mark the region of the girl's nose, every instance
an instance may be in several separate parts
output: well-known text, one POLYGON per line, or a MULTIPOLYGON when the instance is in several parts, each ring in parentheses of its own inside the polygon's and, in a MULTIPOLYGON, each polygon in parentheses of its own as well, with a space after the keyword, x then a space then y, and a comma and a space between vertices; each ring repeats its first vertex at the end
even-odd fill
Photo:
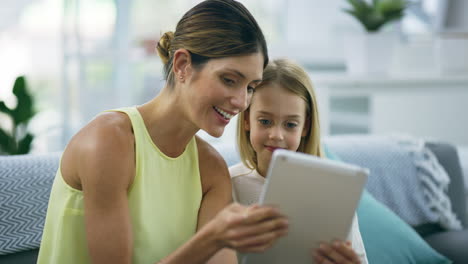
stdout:
POLYGON ((273 126, 270 130, 270 139, 278 141, 280 141, 284 139, 283 134, 283 132, 280 126, 273 126))

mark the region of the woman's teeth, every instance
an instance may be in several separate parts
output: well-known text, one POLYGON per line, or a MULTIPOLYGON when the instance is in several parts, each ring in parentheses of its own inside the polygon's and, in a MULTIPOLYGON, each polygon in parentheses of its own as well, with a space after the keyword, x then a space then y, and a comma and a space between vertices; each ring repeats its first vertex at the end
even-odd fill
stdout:
POLYGON ((232 118, 235 115, 232 115, 215 106, 214 105, 214 109, 226 119, 228 120, 232 118))

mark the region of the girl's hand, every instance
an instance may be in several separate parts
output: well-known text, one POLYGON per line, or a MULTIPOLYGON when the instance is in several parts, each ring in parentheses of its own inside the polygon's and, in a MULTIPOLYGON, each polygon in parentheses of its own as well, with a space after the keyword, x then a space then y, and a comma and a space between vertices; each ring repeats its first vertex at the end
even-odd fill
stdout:
POLYGON ((210 224, 212 224, 216 234, 217 240, 221 247, 227 247, 243 253, 250 252, 261 252, 271 247, 278 238, 286 235, 288 228, 288 221, 275 207, 254 205, 248 207, 236 203, 232 203, 221 211, 220 211, 210 224))
POLYGON ((313 258, 316 264, 361 264, 360 259, 357 253, 353 249, 349 241, 345 242, 341 241, 335 241, 331 243, 326 243, 324 242, 320 244, 319 248, 313 250, 313 258))

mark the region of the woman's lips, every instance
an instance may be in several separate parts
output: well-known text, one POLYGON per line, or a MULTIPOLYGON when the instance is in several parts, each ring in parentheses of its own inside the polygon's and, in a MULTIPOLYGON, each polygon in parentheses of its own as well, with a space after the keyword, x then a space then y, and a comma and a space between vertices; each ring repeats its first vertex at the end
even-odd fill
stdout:
POLYGON ((214 112, 217 117, 218 121, 225 126, 226 125, 229 123, 230 119, 226 119, 222 114, 218 112, 214 109, 213 110, 214 112))

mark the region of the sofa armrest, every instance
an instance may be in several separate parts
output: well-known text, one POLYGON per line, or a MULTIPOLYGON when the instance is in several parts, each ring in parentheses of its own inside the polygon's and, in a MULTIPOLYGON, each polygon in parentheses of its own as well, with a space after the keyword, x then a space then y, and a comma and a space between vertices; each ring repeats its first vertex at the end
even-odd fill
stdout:
POLYGON ((451 201, 452 205, 452 209, 457 216, 460 220, 465 229, 468 225, 468 221, 466 211, 466 202, 464 178, 461 168, 456 148, 452 145, 447 143, 435 142, 427 142, 426 145, 436 156, 439 162, 445 170, 450 178, 450 182, 448 190, 448 195, 451 201))
POLYGON ((10 263, 21 264, 33 264, 37 263, 37 261, 39 249, 33 249, 35 250, 30 250, 4 255, 0 255, 0 263, 6 264, 10 263))

